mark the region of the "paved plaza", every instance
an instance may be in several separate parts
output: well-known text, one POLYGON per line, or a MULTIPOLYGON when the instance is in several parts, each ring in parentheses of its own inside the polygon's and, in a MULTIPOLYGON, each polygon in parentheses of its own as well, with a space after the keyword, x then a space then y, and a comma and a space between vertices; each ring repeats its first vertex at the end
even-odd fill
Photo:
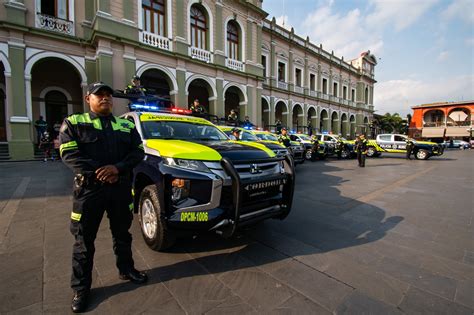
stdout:
MULTIPOLYGON (((355 160, 335 160, 308 162, 297 167, 297 181, 292 214, 284 221, 267 221, 226 240, 212 234, 180 240, 173 249, 165 253, 155 252, 147 248, 142 238, 136 216, 132 229, 134 238, 133 249, 137 269, 146 270, 150 279, 146 285, 140 286, 118 280, 110 233, 106 217, 97 237, 93 287, 89 312, 115 314, 161 313, 166 314, 230 314, 265 313, 322 314, 330 313, 371 314, 425 313, 430 314, 474 314, 474 271, 473 210, 474 150, 463 151, 453 150, 427 161, 408 161, 398 154, 368 160, 366 169, 358 168, 355 160)), ((69 313, 72 294, 69 285, 73 236, 69 232, 72 174, 62 162, 10 162, 0 164, 0 314, 69 313)))

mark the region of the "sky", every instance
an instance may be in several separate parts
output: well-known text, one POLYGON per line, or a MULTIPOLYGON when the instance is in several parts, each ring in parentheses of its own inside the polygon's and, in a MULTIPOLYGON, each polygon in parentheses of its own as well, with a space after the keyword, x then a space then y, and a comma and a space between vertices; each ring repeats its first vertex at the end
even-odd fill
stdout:
POLYGON ((369 50, 377 57, 378 63, 375 69, 374 109, 376 114, 397 113, 403 116, 412 112, 411 107, 419 104, 449 101, 474 100, 474 0, 263 0, 263 9, 269 14, 268 19, 276 18, 277 23, 289 29, 293 26, 295 33, 305 38, 309 35, 310 41, 318 45, 322 44, 324 49, 348 60, 356 58, 361 52, 369 50))

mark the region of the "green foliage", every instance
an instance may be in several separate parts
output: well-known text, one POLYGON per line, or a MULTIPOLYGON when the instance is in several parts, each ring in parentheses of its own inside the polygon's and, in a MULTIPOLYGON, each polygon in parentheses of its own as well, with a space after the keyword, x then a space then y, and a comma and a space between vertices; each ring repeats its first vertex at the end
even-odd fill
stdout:
MULTIPOLYGON (((402 133, 406 134, 408 130, 409 124, 407 120, 402 118, 398 113, 390 114, 391 113, 386 113, 386 114, 382 116, 378 116, 377 123, 381 129, 382 130, 387 133, 402 133)), ((411 119, 411 117, 407 118, 411 119)))

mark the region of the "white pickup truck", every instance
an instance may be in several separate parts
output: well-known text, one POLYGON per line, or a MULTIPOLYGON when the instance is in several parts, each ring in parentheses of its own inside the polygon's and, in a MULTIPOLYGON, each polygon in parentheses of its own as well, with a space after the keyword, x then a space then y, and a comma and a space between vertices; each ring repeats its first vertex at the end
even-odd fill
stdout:
MULTIPOLYGON (((374 157, 379 156, 383 153, 406 153, 406 142, 407 136, 399 134, 380 134, 376 136, 376 140, 369 140, 368 143, 367 157, 374 157)), ((432 156, 439 155, 443 155, 443 146, 439 144, 432 142, 424 141, 420 141, 412 139, 414 145, 413 149, 413 153, 416 159, 425 160, 432 156)))

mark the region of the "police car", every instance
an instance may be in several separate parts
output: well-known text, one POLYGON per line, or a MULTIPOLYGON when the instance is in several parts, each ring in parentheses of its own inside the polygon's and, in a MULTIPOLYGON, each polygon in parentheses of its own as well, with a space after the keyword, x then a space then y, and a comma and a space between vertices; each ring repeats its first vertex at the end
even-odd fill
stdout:
POLYGON ((294 186, 294 167, 292 159, 289 155, 277 157, 274 152, 261 144, 252 142, 232 141, 212 123, 205 119, 186 115, 188 111, 174 108, 171 113, 134 111, 121 116, 134 123, 143 140, 145 158, 134 170, 133 183, 134 205, 137 210, 141 229, 145 241, 151 249, 162 250, 171 247, 177 237, 196 234, 201 231, 214 231, 225 236, 231 236, 237 228, 269 218, 284 219, 291 210, 294 186))
POLYGON ((316 152, 316 157, 315 155, 314 157, 314 152, 312 151, 313 145, 313 140, 309 135, 303 134, 293 133, 295 134, 290 134, 290 140, 298 142, 305 146, 305 155, 306 159, 310 160, 314 160, 315 157, 319 158, 321 160, 325 159, 327 157, 328 153, 326 144, 323 141, 317 140, 319 145, 318 146, 318 152, 316 152))
POLYGON ((336 154, 336 145, 339 139, 343 141, 344 145, 344 148, 341 153, 341 157, 344 158, 349 158, 354 157, 356 156, 355 147, 355 142, 352 140, 348 140, 341 136, 333 134, 324 134, 318 133, 316 135, 318 139, 326 144, 328 152, 328 155, 332 155, 336 154))
MULTIPOLYGON (((380 134, 376 136, 376 140, 368 140, 367 157, 375 157, 379 156, 383 153, 406 153, 406 142, 407 136, 399 134, 380 134)), ((413 150, 414 155, 416 159, 426 160, 432 156, 437 156, 442 155, 444 151, 444 147, 442 145, 432 142, 424 141, 412 140, 414 145, 413 150)))
MULTIPOLYGON (((291 141, 288 150, 292 156, 295 164, 301 164, 305 162, 305 146, 295 141, 291 141)), ((258 130, 251 130, 251 132, 263 142, 271 143, 269 142, 277 143, 283 146, 278 140, 278 136, 268 131, 258 130)))

